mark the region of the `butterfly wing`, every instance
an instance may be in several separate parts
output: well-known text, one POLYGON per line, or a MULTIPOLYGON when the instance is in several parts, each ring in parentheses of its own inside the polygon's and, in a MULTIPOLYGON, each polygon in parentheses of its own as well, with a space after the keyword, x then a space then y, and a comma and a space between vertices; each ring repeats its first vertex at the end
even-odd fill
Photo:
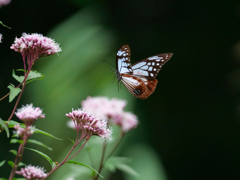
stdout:
POLYGON ((149 57, 138 62, 132 65, 132 74, 138 76, 143 76, 147 78, 151 78, 152 79, 156 77, 164 64, 171 58, 173 54, 171 53, 163 53, 165 54, 161 54, 149 57))
POLYGON ((131 75, 127 74, 123 74, 122 76, 122 80, 121 81, 132 95, 136 97, 141 99, 145 99, 151 95, 154 91, 156 87, 158 81, 156 80, 158 79, 148 79, 144 77, 138 77, 131 75))
POLYGON ((120 47, 117 52, 116 62, 117 72, 121 74, 126 73, 132 73, 132 68, 130 60, 130 57, 131 51, 128 45, 124 45, 120 47))

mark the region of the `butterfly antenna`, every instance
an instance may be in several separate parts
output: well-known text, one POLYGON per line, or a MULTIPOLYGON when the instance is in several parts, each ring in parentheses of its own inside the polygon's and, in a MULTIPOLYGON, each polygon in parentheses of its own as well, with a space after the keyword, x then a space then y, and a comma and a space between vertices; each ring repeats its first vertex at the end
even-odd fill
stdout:
POLYGON ((107 63, 115 68, 115 66, 108 62, 109 61, 104 60, 103 61, 107 63))

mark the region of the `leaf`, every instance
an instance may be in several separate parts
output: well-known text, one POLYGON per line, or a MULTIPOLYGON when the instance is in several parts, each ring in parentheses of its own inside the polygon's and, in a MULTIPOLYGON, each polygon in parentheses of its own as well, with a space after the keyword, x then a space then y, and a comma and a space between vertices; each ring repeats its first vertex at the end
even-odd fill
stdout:
POLYGON ((4 165, 6 160, 4 160, 0 162, 0 167, 4 165))
POLYGON ((50 157, 43 153, 39 151, 34 149, 24 147, 27 148, 25 149, 31 150, 39 154, 45 158, 50 164, 52 168, 53 169, 56 165, 56 163, 52 161, 50 157))
POLYGON ((30 139, 28 139, 27 142, 39 145, 48 149, 48 150, 52 150, 52 148, 47 146, 48 145, 43 144, 43 143, 36 140, 30 139))
POLYGON ((20 162, 18 166, 19 167, 27 165, 25 164, 21 162, 20 162))
POLYGON ((9 132, 9 130, 7 126, 4 121, 0 118, 0 126, 1 124, 0 129, 1 132, 1 126, 5 129, 8 139, 10 135, 9 132))
POLYGON ((19 82, 20 83, 22 83, 24 79, 24 76, 20 76, 16 75, 14 69, 12 73, 13 78, 19 82))
POLYGON ((43 75, 35 70, 36 71, 31 70, 27 78, 27 83, 26 84, 30 82, 35 80, 39 80, 44 79, 44 75, 43 75))
POLYGON ((76 164, 86 167, 91 170, 98 174, 101 178, 105 178, 100 174, 97 172, 99 171, 97 171, 91 167, 87 165, 74 161, 69 161, 66 163, 72 164, 76 164))
POLYGON ((12 85, 12 84, 7 87, 10 89, 9 102, 11 102, 21 91, 21 89, 19 88, 15 88, 14 85, 12 85))
POLYGON ((12 161, 8 161, 8 163, 12 168, 14 166, 14 162, 12 161))
POLYGON ((61 139, 56 137, 44 131, 37 129, 35 129, 34 133, 39 133, 50 137, 54 138, 58 140, 63 140, 61 139))
POLYGON ((17 151, 15 150, 9 150, 9 152, 13 153, 11 154, 17 155, 17 151))
POLYGON ((9 180, 6 178, 0 178, 0 180, 9 180))
POLYGON ((117 164, 116 168, 117 166, 117 170, 118 169, 126 173, 135 177, 139 177, 139 174, 133 169, 128 165, 126 164, 117 164))
POLYGON ((0 21, 0 25, 1 23, 2 25, 3 26, 7 28, 11 29, 11 27, 9 27, 3 24, 2 21, 0 21))
POLYGON ((125 163, 129 163, 130 161, 130 159, 125 157, 112 157, 105 163, 105 167, 110 171, 113 172, 117 169, 118 169, 133 176, 137 177, 140 175, 128 165, 125 163))
POLYGON ((10 142, 10 144, 15 143, 21 143, 22 145, 23 141, 24 140, 15 139, 11 139, 10 142))
POLYGON ((67 138, 72 142, 75 146, 75 142, 70 138, 67 138))
POLYGON ((20 123, 16 121, 12 120, 8 121, 4 121, 7 125, 9 128, 13 128, 15 125, 20 124, 20 127, 25 128, 25 124, 24 123, 20 123))

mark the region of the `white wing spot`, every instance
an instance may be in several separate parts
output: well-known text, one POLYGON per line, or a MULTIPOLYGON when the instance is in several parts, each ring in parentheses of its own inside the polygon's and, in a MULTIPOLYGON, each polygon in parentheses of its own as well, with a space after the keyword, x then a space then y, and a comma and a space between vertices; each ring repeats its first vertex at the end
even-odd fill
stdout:
POLYGON ((156 60, 161 58, 157 56, 153 56, 148 58, 150 60, 156 60))
POLYGON ((161 60, 161 62, 164 62, 164 60, 161 60))
POLYGON ((156 68, 154 68, 154 71, 156 71, 156 68))
POLYGON ((128 57, 126 57, 126 60, 128 60, 128 57))
POLYGON ((156 63, 157 66, 159 66, 159 63, 156 63))
POLYGON ((154 67, 155 63, 155 62, 153 62, 152 64, 154 67))
POLYGON ((151 62, 150 62, 146 65, 151 65, 151 62))
POLYGON ((135 65, 134 66, 134 67, 132 68, 137 69, 146 64, 146 62, 141 62, 135 65))
POLYGON ((120 49, 117 53, 118 56, 121 56, 124 52, 125 51, 120 51, 120 49))
POLYGON ((153 73, 150 73, 151 77, 155 76, 153 74, 153 73))
POLYGON ((147 70, 152 71, 153 67, 149 67, 149 69, 147 70))
POLYGON ((123 49, 128 49, 126 47, 123 49))

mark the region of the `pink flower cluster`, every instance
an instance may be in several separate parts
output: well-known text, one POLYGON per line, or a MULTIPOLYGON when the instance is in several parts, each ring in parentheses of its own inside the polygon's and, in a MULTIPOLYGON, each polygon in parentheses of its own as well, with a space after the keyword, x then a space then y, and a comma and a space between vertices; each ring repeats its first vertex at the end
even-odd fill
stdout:
POLYGON ((105 97, 87 97, 87 99, 83 101, 82 102, 81 104, 83 109, 87 110, 88 111, 94 112, 94 114, 107 118, 112 118, 117 114, 122 113, 126 105, 126 101, 122 100, 119 100, 115 98, 111 99, 109 99, 105 97))
POLYGON ((11 1, 12 0, 0 0, 0 8, 5 5, 9 4, 11 1))
POLYGON ((21 137, 22 136, 26 133, 27 136, 31 136, 34 132, 34 128, 31 126, 27 126, 26 129, 21 127, 20 128, 20 124, 18 124, 14 126, 15 131, 16 130, 15 134, 16 132, 16 135, 21 137))
POLYGON ((100 137, 104 139, 111 139, 112 130, 107 127, 107 122, 105 119, 97 117, 92 115, 92 113, 85 111, 81 109, 77 109, 79 110, 73 110, 68 114, 66 114, 66 116, 72 119, 74 123, 76 129, 79 130, 79 129, 82 130, 83 135, 85 138, 89 138, 93 135, 99 136, 100 137))
POLYGON ((22 36, 23 37, 17 38, 16 36, 14 43, 10 48, 16 51, 21 53, 25 61, 25 57, 27 56, 27 60, 29 65, 33 65, 38 58, 44 56, 48 56, 57 53, 61 51, 61 49, 59 46, 53 39, 46 37, 41 34, 34 33, 30 34, 23 33, 22 36))
POLYGON ((17 174, 21 175, 28 180, 38 180, 42 178, 44 178, 48 175, 47 174, 43 172, 46 171, 42 168, 29 165, 29 166, 24 167, 26 168, 21 168, 21 170, 20 171, 16 171, 16 175, 17 174))
POLYGON ((26 125, 27 126, 31 125, 36 119, 41 118, 45 118, 45 116, 46 115, 42 114, 42 110, 38 107, 34 108, 32 104, 28 104, 30 105, 23 106, 22 108, 18 109, 16 113, 15 113, 17 117, 23 121, 26 125))
POLYGON ((133 114, 129 112, 125 112, 124 109, 126 105, 126 101, 115 99, 117 98, 109 99, 105 97, 87 97, 87 99, 83 101, 82 100, 82 105, 83 109, 93 112, 97 115, 102 116, 106 118, 111 119, 111 123, 119 125, 124 133, 132 129, 137 127, 138 122, 137 117, 133 114))

